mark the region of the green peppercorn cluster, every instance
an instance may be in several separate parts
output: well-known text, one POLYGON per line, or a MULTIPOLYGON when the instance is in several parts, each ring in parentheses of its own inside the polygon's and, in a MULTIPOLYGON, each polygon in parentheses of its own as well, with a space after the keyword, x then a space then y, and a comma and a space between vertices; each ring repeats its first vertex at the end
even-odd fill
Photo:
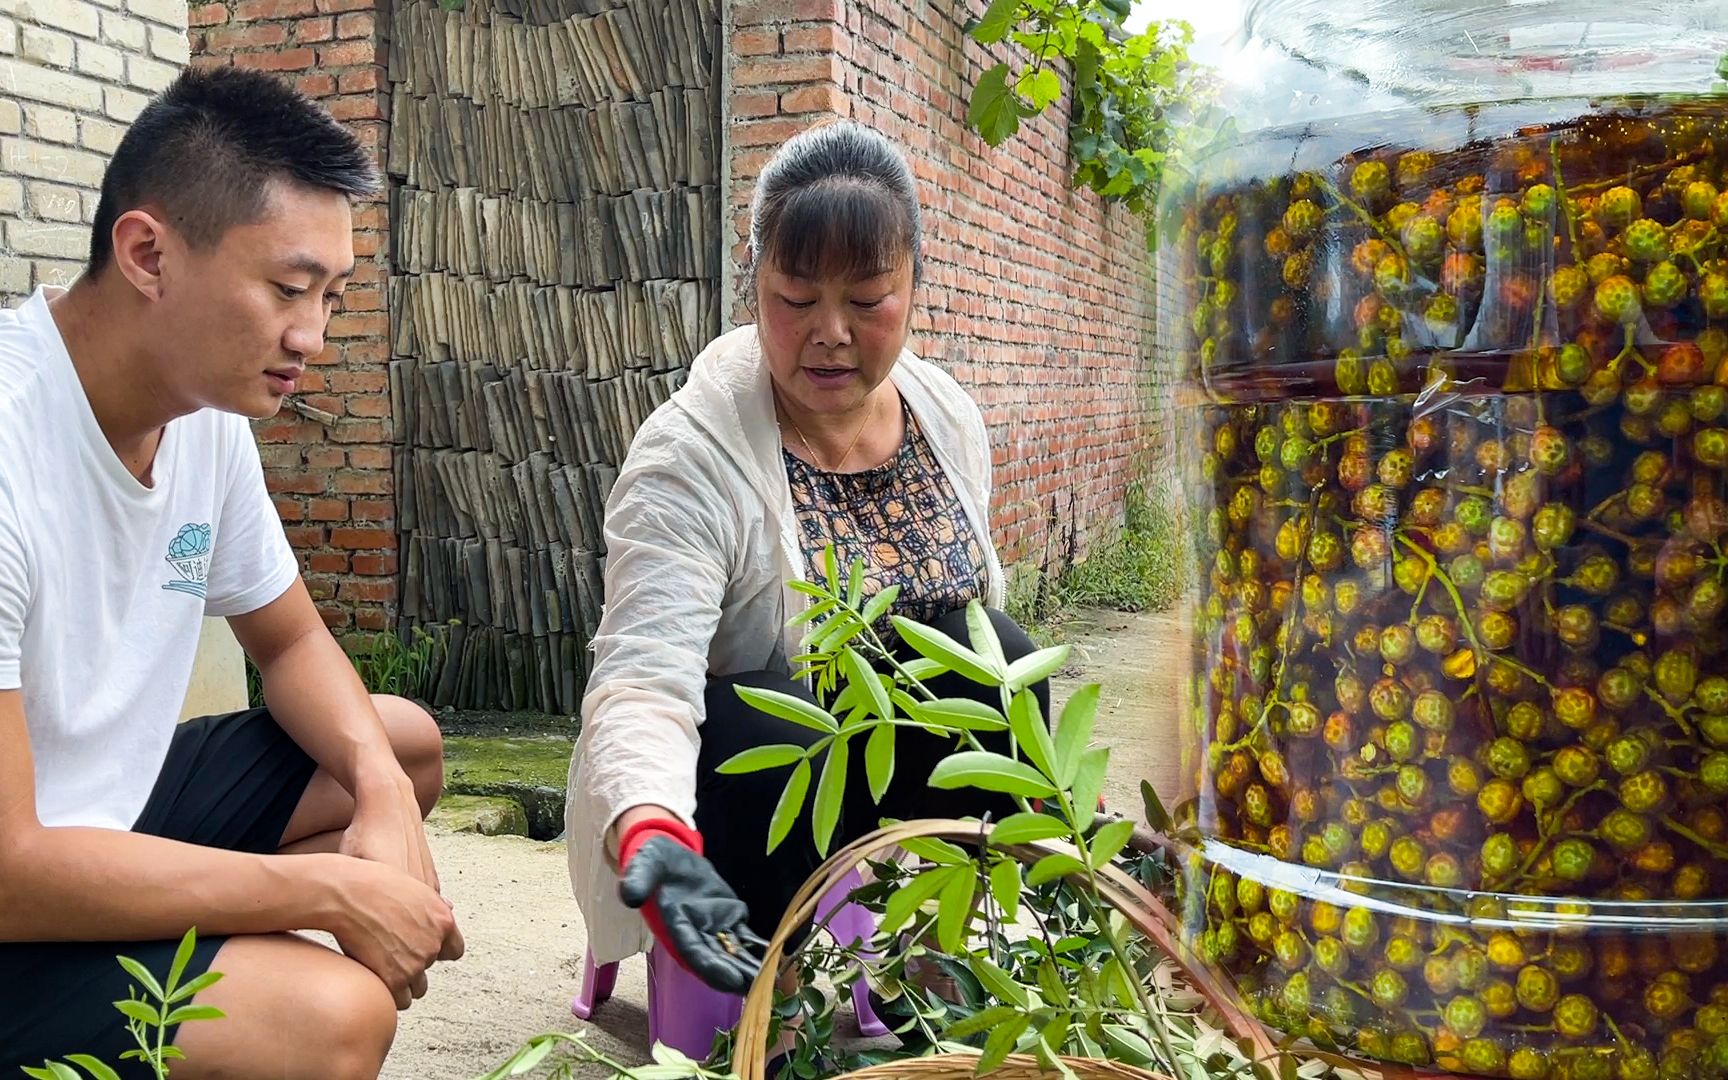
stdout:
POLYGON ((1194 198, 1167 249, 1180 273, 1194 383, 1207 391, 1191 462, 1202 582, 1193 619, 1194 799, 1178 808, 1179 825, 1215 842, 1312 868, 1360 894, 1391 892, 1413 908, 1472 920, 1404 917, 1301 897, 1203 863, 1184 880, 1182 908, 1190 941, 1274 1025, 1368 1057, 1527 1080, 1728 1079, 1728 964, 1707 924, 1684 933, 1641 932, 1588 920, 1603 904, 1684 907, 1728 893, 1728 117, 1644 104, 1449 153, 1386 147, 1329 166, 1216 188, 1194 198), (1563 929, 1508 929, 1506 909, 1531 896, 1574 905, 1583 919, 1563 929))

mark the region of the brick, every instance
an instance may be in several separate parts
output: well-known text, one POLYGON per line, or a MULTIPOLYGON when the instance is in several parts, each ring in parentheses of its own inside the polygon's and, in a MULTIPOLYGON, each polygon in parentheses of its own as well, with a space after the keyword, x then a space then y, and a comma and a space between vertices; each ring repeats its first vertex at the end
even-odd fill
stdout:
POLYGON ((378 63, 379 51, 377 44, 371 40, 346 41, 320 47, 318 51, 318 62, 321 67, 336 68, 378 63))
POLYGON ((82 253, 78 259, 53 259, 43 258, 32 261, 34 285, 43 285, 64 286, 69 285, 80 276, 84 269, 82 253))
POLYGON ((373 420, 350 420, 333 431, 330 436, 333 441, 344 443, 378 443, 388 439, 386 425, 373 420))
POLYGON ((317 11, 313 0, 243 0, 234 8, 234 16, 237 21, 246 22, 258 22, 294 18, 313 14, 317 11))
POLYGON ((229 15, 227 7, 221 2, 194 4, 188 8, 188 26, 193 27, 208 27, 224 24, 228 21, 229 15))
POLYGON ((279 520, 284 523, 292 523, 301 521, 305 519, 305 507, 297 501, 290 499, 274 499, 273 503, 279 520))
POLYGON ((738 147, 765 146, 778 146, 809 127, 809 120, 801 118, 776 118, 735 122, 731 127, 731 144, 738 147))
POLYGON ((302 93, 313 98, 320 98, 332 95, 336 92, 337 81, 330 75, 319 73, 299 76, 296 81, 296 87, 302 93))
POLYGON ((773 28, 739 29, 731 35, 730 43, 733 54, 737 56, 760 56, 777 54, 780 49, 780 35, 778 30, 773 28))
POLYGON ((272 473, 266 477, 266 487, 272 494, 317 494, 325 491, 325 483, 322 478, 311 474, 296 472, 272 473))
POLYGON ((383 313, 366 313, 362 314, 340 313, 332 316, 326 331, 327 338, 334 339, 361 337, 381 337, 388 332, 388 319, 383 313))
POLYGON ((317 521, 349 521, 349 504, 346 500, 324 498, 311 500, 308 509, 308 518, 317 521))
POLYGON ((0 58, 0 95, 38 101, 79 110, 95 111, 102 106, 102 88, 99 83, 81 76, 51 69, 11 58, 0 58))
POLYGON ((8 100, 0 100, 0 134, 16 135, 22 132, 22 108, 17 102, 8 100))
POLYGON ((0 259, 0 294, 7 294, 21 297, 32 290, 32 265, 24 259, 0 259))
POLYGON ((340 13, 354 11, 374 9, 380 0, 316 0, 316 7, 319 12, 326 13, 340 13))
POLYGON ((342 311, 374 311, 383 309, 383 297, 377 290, 352 288, 344 294, 342 302, 342 311))
POLYGON ((124 58, 121 52, 111 47, 81 40, 78 44, 77 55, 77 69, 81 72, 106 81, 117 81, 124 78, 125 70, 124 58))
POLYGON ((325 529, 320 526, 301 526, 288 528, 284 530, 287 539, 292 547, 298 549, 314 548, 325 544, 325 529))
POLYGON ((347 411, 349 415, 371 418, 387 418, 390 414, 390 402, 388 397, 383 395, 359 395, 348 398, 347 411))
POLYGON ((338 393, 349 394, 382 394, 388 389, 388 376, 381 372, 336 372, 331 379, 331 390, 338 393))
POLYGON ((21 211, 24 205, 25 190, 24 183, 20 180, 15 178, 0 176, 0 214, 15 214, 21 211))
POLYGON ((88 4, 58 0, 26 0, 16 8, 16 12, 28 21, 53 29, 88 38, 97 38, 100 27, 100 13, 88 4))
POLYGON ((352 620, 347 610, 341 606, 333 604, 319 604, 318 608, 320 616, 330 631, 337 631, 349 626, 352 620))
POLYGON ((302 47, 280 51, 236 54, 233 59, 236 65, 263 71, 303 71, 311 68, 317 60, 311 48, 302 47))
POLYGON ((126 9, 132 13, 166 26, 176 27, 185 25, 187 16, 187 0, 126 0, 126 9))
POLYGON ((117 12, 104 12, 101 16, 101 39, 108 43, 133 52, 143 52, 147 46, 148 34, 148 25, 137 19, 117 12))
POLYGON ((298 19, 293 25, 293 38, 297 44, 314 44, 332 41, 335 36, 335 20, 329 16, 298 19))
POLYGON ((837 86, 823 84, 804 87, 782 94, 780 100, 780 113, 790 115, 813 113, 830 113, 847 116, 850 98, 837 86))
POLYGON ((376 499, 355 499, 350 504, 351 519, 356 522, 366 521, 387 522, 394 520, 394 504, 390 500, 376 499))
POLYGON ((333 483, 336 491, 343 494, 357 495, 387 495, 391 493, 392 487, 391 479, 387 474, 375 473, 347 473, 339 474, 334 478, 333 483))
POLYGON ((378 67, 368 67, 358 70, 342 72, 338 79, 338 86, 341 93, 366 93, 380 90, 385 85, 378 67))
POLYGON ((340 448, 332 447, 314 447, 308 449, 304 456, 305 463, 309 468, 322 469, 340 468, 346 463, 347 453, 340 448))
POLYGON ((387 602, 394 597, 394 583, 383 581, 351 579, 342 583, 338 590, 338 599, 347 602, 387 602))
POLYGON ((394 575, 398 569, 398 558, 393 555, 374 555, 356 554, 351 559, 352 572, 358 575, 379 577, 394 575))
POLYGON ((105 156, 111 156, 117 148, 127 129, 121 125, 87 116, 80 118, 80 141, 83 146, 105 156))
POLYGON ((389 447, 375 446, 357 446, 348 450, 348 462, 354 469, 387 470, 392 467, 392 451, 389 447))
POLYGON ((841 0, 745 0, 732 6, 732 24, 739 27, 757 26, 780 22, 809 22, 820 21, 843 22, 845 10, 841 0))
POLYGON ((151 54, 160 60, 177 65, 184 65, 189 58, 189 42, 186 34, 176 29, 157 27, 151 27, 149 33, 151 54))
POLYGON ((77 186, 95 188, 100 186, 105 166, 104 159, 89 153, 20 138, 0 138, 0 173, 63 182, 77 186))
POLYGON ((74 113, 46 105, 32 105, 24 109, 24 134, 29 137, 62 144, 77 144, 77 118, 74 113))
POLYGON ((17 53, 26 59, 41 64, 64 68, 70 67, 74 64, 75 52, 74 38, 66 34, 27 24, 19 28, 17 53))
POLYGON ((206 40, 206 48, 214 51, 229 52, 240 50, 272 47, 281 45, 288 41, 289 33, 287 26, 278 23, 249 24, 238 24, 209 31, 206 40))
POLYGON ((730 116, 737 118, 757 118, 777 115, 779 104, 779 95, 771 91, 734 94, 730 99, 728 112, 730 116))
POLYGON ((757 58, 739 61, 734 68, 733 81, 734 86, 751 86, 811 82, 830 82, 838 84, 842 76, 842 61, 838 56, 829 55, 787 57, 757 58))
POLYGON ((167 88, 178 74, 178 70, 175 66, 135 56, 128 56, 127 61, 127 82, 133 86, 152 93, 158 93, 167 88))
POLYGON ((372 120, 379 120, 387 118, 382 99, 372 95, 360 97, 340 97, 328 103, 327 109, 334 118, 341 121, 372 120))
POLYGON ((100 192, 85 191, 80 193, 82 208, 82 221, 86 224, 91 224, 95 221, 100 201, 100 192))
POLYGON ((337 37, 341 39, 373 39, 376 29, 376 17, 373 11, 355 11, 342 14, 336 19, 337 37))
POLYGON ((145 95, 118 87, 106 87, 103 92, 104 100, 102 111, 108 118, 127 124, 135 120, 149 100, 145 95))
POLYGON ((348 573, 350 558, 347 554, 339 552, 312 552, 307 559, 307 570, 312 573, 348 573))
POLYGON ((850 39, 840 27, 830 24, 819 24, 811 26, 800 26, 788 27, 782 34, 785 53, 814 52, 832 52, 846 56, 850 47, 850 39))
POLYGON ((70 225, 22 220, 6 221, 6 241, 10 249, 17 254, 67 259, 76 259, 85 256, 88 250, 88 234, 84 229, 70 225))
POLYGON ((80 199, 80 192, 76 189, 41 181, 31 181, 28 186, 30 204, 37 217, 49 221, 79 223, 82 218, 82 205, 80 199))
POLYGON ((332 528, 330 532, 330 543, 332 547, 354 550, 369 550, 392 551, 396 550, 396 535, 393 530, 374 528, 332 528))

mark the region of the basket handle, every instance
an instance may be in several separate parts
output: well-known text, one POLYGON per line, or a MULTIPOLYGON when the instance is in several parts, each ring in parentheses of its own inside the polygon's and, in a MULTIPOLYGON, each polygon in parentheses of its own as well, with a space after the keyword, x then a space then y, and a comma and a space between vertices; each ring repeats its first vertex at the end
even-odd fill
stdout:
MULTIPOLYGON (((986 837, 980 822, 954 819, 920 819, 880 828, 839 849, 816 869, 795 894, 773 936, 745 1000, 735 1040, 734 1064, 742 1080, 765 1080, 769 1027, 776 981, 789 961, 784 949, 793 932, 813 919, 819 900, 872 854, 921 836, 982 845, 986 837)), ((1248 1043, 1256 1061, 1274 1065, 1289 1054, 1267 1026, 1245 1008, 1238 994, 1183 943, 1174 914, 1135 878, 1113 865, 1097 868, 1098 895, 1179 966, 1186 980, 1218 1014, 1229 1036, 1248 1043)), ((1375 1062, 1305 1047, 1300 1056, 1321 1059, 1353 1070, 1367 1080, 1457 1080, 1456 1075, 1415 1069, 1405 1065, 1375 1062)), ((1072 846, 1052 841, 1038 841, 995 847, 1028 865, 1050 854, 1078 854, 1072 846)), ((1132 846, 1141 851, 1161 849, 1178 858, 1193 851, 1186 844, 1138 829, 1132 846)), ((1084 887, 1089 884, 1082 873, 1068 875, 1074 884, 1084 887)))

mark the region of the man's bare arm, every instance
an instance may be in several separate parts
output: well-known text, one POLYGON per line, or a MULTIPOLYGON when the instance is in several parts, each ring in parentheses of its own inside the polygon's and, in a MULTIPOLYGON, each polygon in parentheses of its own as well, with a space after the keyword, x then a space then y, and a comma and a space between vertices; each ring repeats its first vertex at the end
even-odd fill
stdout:
POLYGON ((344 952, 376 973, 404 1008, 434 960, 455 955, 454 918, 445 900, 419 880, 384 864, 337 854, 259 855, 226 851, 112 829, 43 826, 36 813, 33 765, 20 690, 0 691, 0 941, 104 941, 175 939, 194 926, 202 936, 316 929, 333 933, 344 952))
POLYGON ((409 873, 436 890, 440 886, 422 825, 422 812, 413 784, 400 765, 372 699, 345 652, 327 629, 303 583, 298 579, 280 597, 256 611, 229 620, 239 642, 260 671, 266 703, 274 719, 289 736, 355 800, 353 819, 345 831, 341 853, 378 861, 409 873))
POLYGON ((267 857, 205 848, 160 838, 106 829, 42 826, 36 813, 33 766, 20 690, 0 691, 0 940, 117 940, 179 937, 194 923, 202 934, 253 933, 316 928, 334 931, 346 904, 342 895, 346 880, 337 856, 267 857))

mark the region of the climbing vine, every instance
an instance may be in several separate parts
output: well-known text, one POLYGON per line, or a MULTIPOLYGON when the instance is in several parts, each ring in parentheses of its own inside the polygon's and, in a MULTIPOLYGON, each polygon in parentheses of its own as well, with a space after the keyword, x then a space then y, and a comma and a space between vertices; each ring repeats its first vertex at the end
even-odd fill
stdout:
POLYGON ((1075 183, 1143 214, 1152 208, 1171 147, 1173 115, 1183 103, 1192 27, 1184 21, 1154 23, 1139 34, 1129 34, 1123 25, 1131 10, 1131 0, 993 0, 983 17, 969 24, 970 35, 985 46, 1011 41, 1026 51, 1018 63, 999 62, 985 72, 974 89, 967 121, 991 146, 999 146, 1017 133, 1021 121, 1040 114, 1063 96, 1057 61, 1063 61, 1071 75, 1072 107, 1069 119, 1075 183))

